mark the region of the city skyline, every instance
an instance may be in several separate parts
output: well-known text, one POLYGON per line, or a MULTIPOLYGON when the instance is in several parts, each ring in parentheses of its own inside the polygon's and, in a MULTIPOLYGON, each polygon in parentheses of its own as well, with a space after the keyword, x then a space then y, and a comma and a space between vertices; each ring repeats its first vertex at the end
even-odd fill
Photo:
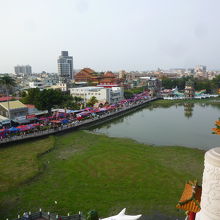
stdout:
POLYGON ((1 73, 7 72, 12 73, 13 69, 16 64, 28 63, 32 66, 34 72, 58 72, 57 67, 57 57, 60 51, 68 51, 74 59, 74 66, 76 70, 85 67, 89 67, 98 71, 108 71, 106 70, 118 71, 124 69, 128 71, 137 70, 142 71, 156 69, 159 67, 162 69, 176 68, 189 68, 194 67, 199 64, 206 65, 209 70, 220 69, 218 62, 220 53, 218 50, 220 33, 217 28, 216 24, 220 17, 218 10, 220 2, 216 0, 207 1, 203 0, 194 0, 178 1, 170 0, 166 1, 158 0, 154 1, 144 0, 139 0, 135 1, 129 0, 112 1, 102 0, 64 0, 63 2, 56 0, 39 1, 27 0, 16 1, 10 0, 6 2, 2 0, 0 9, 1 15, 0 23, 2 28, 2 33, 0 37, 0 44, 1 48, 0 55, 1 59, 0 68, 1 73))

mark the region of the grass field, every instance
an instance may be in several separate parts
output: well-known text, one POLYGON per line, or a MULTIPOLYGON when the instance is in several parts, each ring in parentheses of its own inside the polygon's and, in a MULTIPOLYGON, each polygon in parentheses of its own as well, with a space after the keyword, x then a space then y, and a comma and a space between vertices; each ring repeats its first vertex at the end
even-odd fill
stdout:
POLYGON ((32 178, 38 174, 40 170, 40 165, 38 160, 38 156, 52 148, 54 144, 54 137, 46 138, 38 141, 26 142, 23 144, 14 144, 10 146, 4 148, 0 148, 0 174, 1 172, 0 179, 0 192, 6 191, 21 184, 22 183, 32 178))
POLYGON ((182 215, 174 208, 180 196, 186 181, 197 179, 201 182, 204 152, 199 150, 180 147, 153 147, 138 143, 132 140, 119 138, 112 138, 102 135, 96 135, 83 131, 79 131, 60 136, 52 137, 38 141, 25 143, 2 149, 1 150, 1 160, 0 171, 5 174, 1 178, 0 209, 0 219, 15 217, 19 213, 26 211, 35 211, 41 208, 45 211, 49 211, 61 214, 74 213, 78 213, 79 210, 85 213, 89 210, 96 209, 102 217, 116 213, 126 206, 129 214, 149 214, 158 212, 174 216, 182 215), (49 153, 45 154, 40 157, 36 157, 49 149, 53 149, 49 153), (40 175, 36 175, 39 171, 40 175), (54 201, 58 201, 56 205, 54 201))

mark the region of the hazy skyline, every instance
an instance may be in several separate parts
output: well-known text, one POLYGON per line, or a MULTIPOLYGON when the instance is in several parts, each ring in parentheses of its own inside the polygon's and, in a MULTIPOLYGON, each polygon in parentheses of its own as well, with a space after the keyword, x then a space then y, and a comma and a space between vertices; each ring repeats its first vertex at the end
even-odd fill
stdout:
POLYGON ((0 0, 0 25, 1 29, 0 36, 0 72, 14 72, 14 65, 30 64, 34 72, 40 72, 44 70, 50 72, 57 72, 57 59, 60 54, 61 50, 68 50, 70 55, 74 57, 74 68, 90 67, 98 71, 113 70, 146 70, 159 68, 192 67, 198 64, 207 65, 208 69, 220 69, 219 59, 220 55, 220 32, 218 28, 220 17, 219 9, 220 5, 220 0, 98 0, 0 0))

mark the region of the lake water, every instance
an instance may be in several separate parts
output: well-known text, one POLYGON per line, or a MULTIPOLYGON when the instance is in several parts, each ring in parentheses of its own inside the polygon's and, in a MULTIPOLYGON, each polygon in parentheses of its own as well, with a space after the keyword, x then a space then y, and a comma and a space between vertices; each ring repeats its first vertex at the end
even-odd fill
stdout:
POLYGON ((123 137, 130 138, 142 143, 156 145, 183 146, 203 149, 207 149, 220 146, 220 136, 212 134, 211 129, 215 127, 215 122, 220 116, 220 102, 218 105, 204 104, 192 104, 192 103, 177 105, 173 105, 169 107, 159 106, 153 103, 148 106, 136 112, 130 114, 122 118, 120 118, 93 129, 93 132, 105 134, 112 137, 123 137))

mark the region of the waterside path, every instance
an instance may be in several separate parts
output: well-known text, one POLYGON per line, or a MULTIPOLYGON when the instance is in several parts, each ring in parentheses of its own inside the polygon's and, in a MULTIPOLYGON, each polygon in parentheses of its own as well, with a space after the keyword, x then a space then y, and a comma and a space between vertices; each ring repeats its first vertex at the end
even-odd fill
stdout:
POLYGON ((94 126, 96 126, 112 120, 127 114, 131 112, 133 112, 144 107, 147 103, 157 100, 159 98, 153 98, 145 100, 140 100, 136 103, 120 108, 113 112, 108 112, 96 118, 87 119, 82 121, 77 121, 77 123, 64 125, 60 127, 55 128, 51 128, 43 131, 39 131, 28 134, 17 136, 10 137, 6 138, 0 140, 0 145, 3 145, 15 142, 19 142, 30 139, 38 138, 55 134, 61 133, 68 132, 80 129, 88 129, 94 126))

